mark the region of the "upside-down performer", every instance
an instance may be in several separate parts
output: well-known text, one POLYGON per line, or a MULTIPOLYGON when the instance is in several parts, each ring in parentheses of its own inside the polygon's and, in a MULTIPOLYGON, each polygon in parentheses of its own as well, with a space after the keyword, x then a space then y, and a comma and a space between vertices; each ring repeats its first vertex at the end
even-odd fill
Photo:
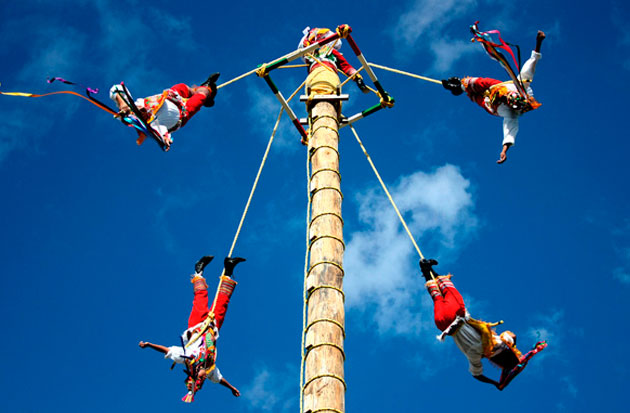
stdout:
MULTIPOLYGON (((323 64, 334 72, 338 69, 348 76, 353 78, 354 81, 363 93, 369 93, 369 90, 365 84, 362 77, 352 65, 350 64, 339 50, 342 44, 341 38, 329 43, 314 51, 312 55, 304 55, 303 61, 309 65, 308 69, 309 75, 319 68, 321 70, 323 64)), ((303 36, 298 45, 298 49, 304 48, 333 34, 334 34, 329 28, 314 28, 306 27, 303 31, 303 36)))
POLYGON ((195 264, 195 273, 192 277, 194 296, 192 309, 188 322, 188 329, 181 335, 181 345, 167 347, 160 345, 142 341, 138 344, 142 348, 150 348, 162 353, 174 362, 185 366, 187 394, 182 400, 189 403, 193 401, 196 392, 202 388, 205 379, 218 383, 231 390, 232 394, 237 397, 241 395, 239 390, 230 384, 222 375, 215 363, 217 355, 216 345, 220 329, 223 324, 231 296, 237 283, 232 279, 234 267, 246 259, 237 257, 231 258, 227 257, 224 261, 224 274, 220 279, 215 302, 209 308, 208 287, 202 271, 213 258, 212 256, 204 256, 195 264))
POLYGON ((474 378, 482 382, 494 385, 497 389, 502 390, 524 369, 530 359, 537 353, 545 348, 547 344, 543 341, 536 343, 533 349, 524 355, 516 347, 516 335, 510 331, 506 331, 498 335, 492 327, 501 323, 488 323, 471 318, 466 309, 462 296, 455 288, 451 280, 451 274, 440 276, 432 269, 432 265, 437 265, 437 260, 421 259, 420 266, 422 273, 426 280, 426 287, 434 302, 434 319, 436 326, 443 332, 437 337, 442 342, 447 335, 452 337, 456 345, 468 359, 470 372, 474 378), (482 358, 486 358, 502 370, 500 378, 498 382, 483 375, 482 358))
MULTIPOLYGON (((497 163, 504 163, 507 159, 507 152, 510 147, 515 144, 515 140, 519 127, 519 117, 524 113, 538 108, 540 104, 533 97, 533 91, 531 87, 538 61, 542 56, 540 52, 542 43, 546 36, 544 32, 538 31, 536 38, 536 45, 529 59, 524 63, 516 80, 504 82, 492 78, 474 77, 465 77, 461 79, 453 77, 442 81, 444 88, 451 91, 453 95, 457 96, 465 92, 471 100, 475 102, 492 115, 503 117, 503 146, 497 163)), ((506 62, 504 57, 494 49, 491 50, 506 62)))
MULTIPOLYGON (((216 82, 221 74, 215 73, 199 86, 191 87, 183 83, 177 84, 157 95, 136 99, 133 103, 139 111, 143 121, 158 134, 165 150, 169 149, 173 141, 170 134, 182 127, 203 107, 214 107, 214 100, 217 93, 216 82)), ((117 105, 120 111, 119 116, 125 124, 125 116, 134 114, 123 84, 116 84, 110 90, 110 97, 117 105)), ((143 134, 138 132, 140 136, 137 142, 141 144, 144 140, 143 134)))

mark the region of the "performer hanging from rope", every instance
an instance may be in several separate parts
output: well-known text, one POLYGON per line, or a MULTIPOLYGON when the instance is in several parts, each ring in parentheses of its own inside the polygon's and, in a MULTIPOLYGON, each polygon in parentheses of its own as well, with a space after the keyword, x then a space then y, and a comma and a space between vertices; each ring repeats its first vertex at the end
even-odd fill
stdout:
MULTIPOLYGON (((348 76, 353 78, 354 81, 363 93, 369 93, 370 91, 365 84, 362 77, 352 65, 350 64, 339 50, 342 44, 341 38, 316 50, 311 57, 309 54, 303 57, 304 62, 309 65, 309 74, 322 65, 324 65, 335 71, 338 69, 348 76)), ((333 34, 331 30, 327 28, 311 28, 307 26, 303 31, 303 36, 298 45, 298 49, 304 48, 333 34)))
MULTIPOLYGON (((183 83, 177 84, 157 95, 136 99, 134 103, 140 111, 144 121, 159 134, 167 151, 172 143, 171 133, 185 125, 202 107, 214 107, 214 100, 217 93, 216 82, 221 74, 215 73, 199 86, 191 87, 183 83)), ((125 116, 132 113, 123 85, 117 84, 110 89, 110 97, 117 105, 120 110, 119 117, 123 120, 125 116)), ((144 139, 144 134, 138 141, 140 145, 144 139)))
POLYGON ((492 78, 472 77, 465 77, 461 79, 453 77, 442 81, 443 87, 456 96, 466 92, 469 98, 483 108, 492 115, 503 117, 503 146, 497 163, 501 164, 507 160, 507 151, 514 143, 519 127, 519 116, 528 111, 538 108, 540 104, 533 99, 533 91, 530 85, 533 80, 537 63, 542 57, 540 52, 542 43, 546 36, 544 32, 538 31, 536 38, 536 45, 529 58, 522 67, 519 77, 529 98, 522 96, 514 82, 503 82, 492 78))
POLYGON ((183 401, 192 403, 195 394, 202 386, 206 379, 224 386, 231 390, 232 394, 236 397, 240 396, 239 390, 233 386, 224 378, 216 365, 216 342, 219 336, 219 331, 224 321, 230 299, 237 282, 233 280, 233 273, 234 267, 246 259, 238 257, 224 259, 224 274, 220 279, 217 295, 212 307, 208 308, 208 287, 203 274, 204 267, 212 260, 214 256, 204 256, 195 264, 195 273, 192 277, 191 281, 194 293, 193 306, 188 322, 188 328, 181 336, 182 345, 168 347, 148 342, 140 341, 139 346, 143 348, 150 348, 164 354, 168 358, 179 364, 185 364, 186 382, 188 392, 183 401))
POLYGON ((457 346, 468 359, 470 372, 474 378, 482 382, 494 385, 497 389, 502 390, 524 369, 531 357, 546 347, 546 342, 537 342, 533 349, 524 355, 516 348, 516 335, 508 330, 498 336, 493 327, 501 323, 488 323, 471 318, 466 309, 462 296, 455 288, 451 280, 451 274, 444 276, 439 276, 432 266, 437 265, 437 261, 433 259, 421 259, 420 264, 421 271, 426 280, 426 287, 434 302, 434 320, 436 325, 443 333, 437 338, 442 342, 446 335, 451 335, 457 346), (483 368, 481 360, 484 357, 503 370, 498 382, 483 375, 483 368))

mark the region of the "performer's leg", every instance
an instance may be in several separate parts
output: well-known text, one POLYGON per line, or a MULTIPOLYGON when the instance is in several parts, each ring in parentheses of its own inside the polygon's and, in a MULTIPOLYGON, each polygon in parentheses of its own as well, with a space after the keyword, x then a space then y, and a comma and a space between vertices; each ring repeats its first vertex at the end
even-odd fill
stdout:
POLYGON ((182 118, 182 126, 184 125, 204 106, 208 107, 213 106, 213 93, 207 86, 201 86, 194 89, 194 93, 188 100, 185 105, 186 110, 186 114, 182 118))
POLYGON ((524 81, 528 87, 527 83, 531 83, 533 81, 535 73, 537 63, 542 57, 541 53, 534 50, 531 54, 530 58, 524 63, 521 69, 519 77, 523 83, 524 81))
POLYGON ((436 325, 440 331, 444 331, 455 319, 457 315, 457 311, 459 307, 453 300, 446 300, 444 296, 440 292, 440 290, 435 280, 431 280, 425 284, 434 302, 434 320, 436 325))
POLYGON ((208 286, 203 276, 196 274, 192 280, 194 292, 193 306, 189 317, 188 324, 189 328, 204 321, 209 311, 208 306, 208 286))
POLYGON ((176 92, 183 98, 189 98, 193 95, 189 86, 183 83, 173 85, 170 89, 176 92))
POLYGON ((219 289, 213 309, 214 313, 216 327, 220 330, 222 325, 224 321, 228 306, 230 300, 237 282, 228 276, 222 276, 220 280, 219 289))
POLYGON ((441 291, 445 301, 450 308, 455 310, 455 314, 463 317, 465 314, 465 306, 464 301, 461 295, 455 287, 450 278, 452 276, 449 275, 445 276, 437 276, 437 283, 441 291))
POLYGON ((237 283, 232 279, 234 267, 239 263, 246 261, 244 258, 238 257, 226 257, 224 260, 224 274, 221 278, 219 286, 219 289, 216 301, 213 305, 213 310, 215 317, 215 323, 218 329, 220 329, 224 321, 229 301, 237 283))

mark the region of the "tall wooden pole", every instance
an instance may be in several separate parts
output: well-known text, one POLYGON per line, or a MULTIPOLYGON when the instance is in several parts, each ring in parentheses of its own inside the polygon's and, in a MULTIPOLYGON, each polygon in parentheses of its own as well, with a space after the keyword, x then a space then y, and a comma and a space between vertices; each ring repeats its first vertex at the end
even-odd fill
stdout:
POLYGON ((344 273, 342 268, 344 248, 343 235, 343 222, 341 214, 342 194, 340 189, 339 158, 338 145, 339 141, 338 126, 340 102, 332 99, 328 101, 322 95, 311 107, 310 113, 312 134, 309 150, 312 169, 310 185, 312 203, 310 229, 310 264, 306 282, 308 311, 305 343, 306 347, 303 395, 303 407, 305 413, 334 412, 345 412, 344 350, 345 324, 344 295, 342 290, 344 273))

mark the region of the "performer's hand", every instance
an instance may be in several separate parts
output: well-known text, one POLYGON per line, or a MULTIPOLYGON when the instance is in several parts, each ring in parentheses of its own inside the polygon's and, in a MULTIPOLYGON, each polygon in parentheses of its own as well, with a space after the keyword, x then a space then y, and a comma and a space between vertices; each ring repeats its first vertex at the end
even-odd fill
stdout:
POLYGON ((238 389, 234 388, 232 389, 230 390, 232 390, 232 394, 236 397, 239 397, 240 395, 240 393, 238 389))
POLYGON ((123 106, 119 111, 117 115, 117 116, 121 117, 126 116, 130 114, 131 114, 131 109, 127 106, 123 106))
POLYGON ((147 343, 142 341, 139 342, 139 347, 144 348, 147 346, 147 343))
POLYGON ((500 164, 506 161, 507 159, 507 152, 511 145, 512 144, 504 144, 501 151, 499 160, 497 160, 497 163, 500 164))

